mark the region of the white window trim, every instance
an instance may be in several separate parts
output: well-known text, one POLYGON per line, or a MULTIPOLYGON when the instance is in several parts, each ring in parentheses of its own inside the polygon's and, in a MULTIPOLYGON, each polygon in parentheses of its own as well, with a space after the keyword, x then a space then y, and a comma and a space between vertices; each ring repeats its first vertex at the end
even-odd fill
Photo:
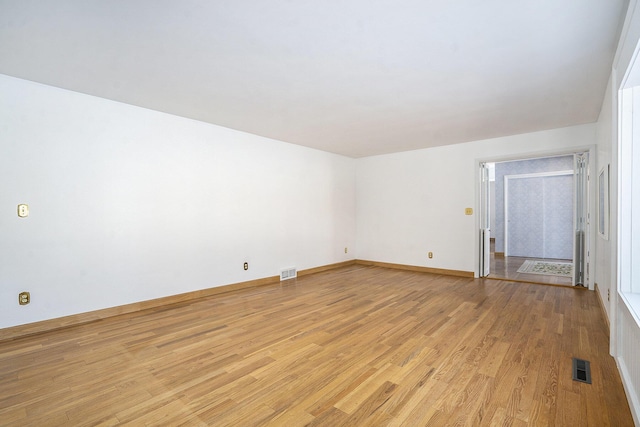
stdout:
POLYGON ((640 328, 640 86, 622 88, 619 93, 619 112, 618 191, 619 196, 618 205, 618 237, 619 271, 618 291, 620 298, 627 307, 640 328))

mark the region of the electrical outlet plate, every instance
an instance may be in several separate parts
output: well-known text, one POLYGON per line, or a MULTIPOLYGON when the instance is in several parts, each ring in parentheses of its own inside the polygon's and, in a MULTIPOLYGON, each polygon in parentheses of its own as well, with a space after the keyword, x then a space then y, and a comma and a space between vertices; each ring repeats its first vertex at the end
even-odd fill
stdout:
POLYGON ((244 262, 244 263, 243 267, 245 271, 248 270, 249 266, 248 267, 248 262, 244 262))
POLYGON ((28 292, 21 292, 19 295, 19 304, 22 305, 26 305, 30 303, 30 293, 28 292))
POLYGON ((29 213, 29 208, 27 204, 19 204, 17 208, 17 213, 19 217, 24 218, 24 217, 28 217, 29 213))

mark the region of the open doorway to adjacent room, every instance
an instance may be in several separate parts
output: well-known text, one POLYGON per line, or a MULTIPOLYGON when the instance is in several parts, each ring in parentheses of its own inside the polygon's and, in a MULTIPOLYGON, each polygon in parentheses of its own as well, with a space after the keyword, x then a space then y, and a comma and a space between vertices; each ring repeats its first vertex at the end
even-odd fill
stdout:
POLYGON ((575 154, 481 164, 482 197, 481 212, 481 262, 480 276, 489 278, 569 286, 575 285, 586 286, 587 241, 588 235, 585 231, 586 196, 588 153, 575 154))

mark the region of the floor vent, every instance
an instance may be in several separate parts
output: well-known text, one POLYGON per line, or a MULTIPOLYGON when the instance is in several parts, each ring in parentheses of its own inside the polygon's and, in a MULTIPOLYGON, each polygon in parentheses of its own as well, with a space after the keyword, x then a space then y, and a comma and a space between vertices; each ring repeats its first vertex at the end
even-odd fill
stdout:
POLYGON ((281 281, 295 278, 297 277, 297 271, 295 267, 291 267, 293 268, 289 268, 281 270, 280 275, 280 279, 281 281))
POLYGON ((590 366, 590 362, 582 359, 573 358, 573 380, 590 384, 592 383, 591 378, 590 366))

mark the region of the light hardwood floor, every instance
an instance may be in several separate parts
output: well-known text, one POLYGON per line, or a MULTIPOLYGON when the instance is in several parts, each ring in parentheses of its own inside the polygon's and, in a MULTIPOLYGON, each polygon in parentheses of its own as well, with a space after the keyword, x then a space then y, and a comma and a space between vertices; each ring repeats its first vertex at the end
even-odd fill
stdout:
POLYGON ((511 257, 495 258, 492 254, 491 265, 491 273, 488 277, 492 279, 500 279, 533 283, 553 285, 573 286, 571 277, 524 273, 520 273, 517 271, 526 260, 537 260, 555 262, 573 262, 570 260, 544 259, 538 258, 511 257))
POLYGON ((596 293, 577 289, 442 276, 372 267, 351 266, 268 286, 229 293, 0 343, 0 424, 4 426, 93 425, 228 425, 417 426, 482 425, 629 426, 633 424, 617 368, 608 353, 608 336, 596 293), (591 360, 593 385, 571 380, 571 357, 591 360))
POLYGON ((572 277, 567 277, 548 275, 521 273, 517 271, 526 260, 537 260, 557 262, 572 262, 572 260, 565 260, 517 257, 512 257, 496 256, 495 249, 495 242, 491 241, 490 268, 490 274, 487 278, 496 279, 503 279, 533 283, 568 286, 573 286, 572 277))

